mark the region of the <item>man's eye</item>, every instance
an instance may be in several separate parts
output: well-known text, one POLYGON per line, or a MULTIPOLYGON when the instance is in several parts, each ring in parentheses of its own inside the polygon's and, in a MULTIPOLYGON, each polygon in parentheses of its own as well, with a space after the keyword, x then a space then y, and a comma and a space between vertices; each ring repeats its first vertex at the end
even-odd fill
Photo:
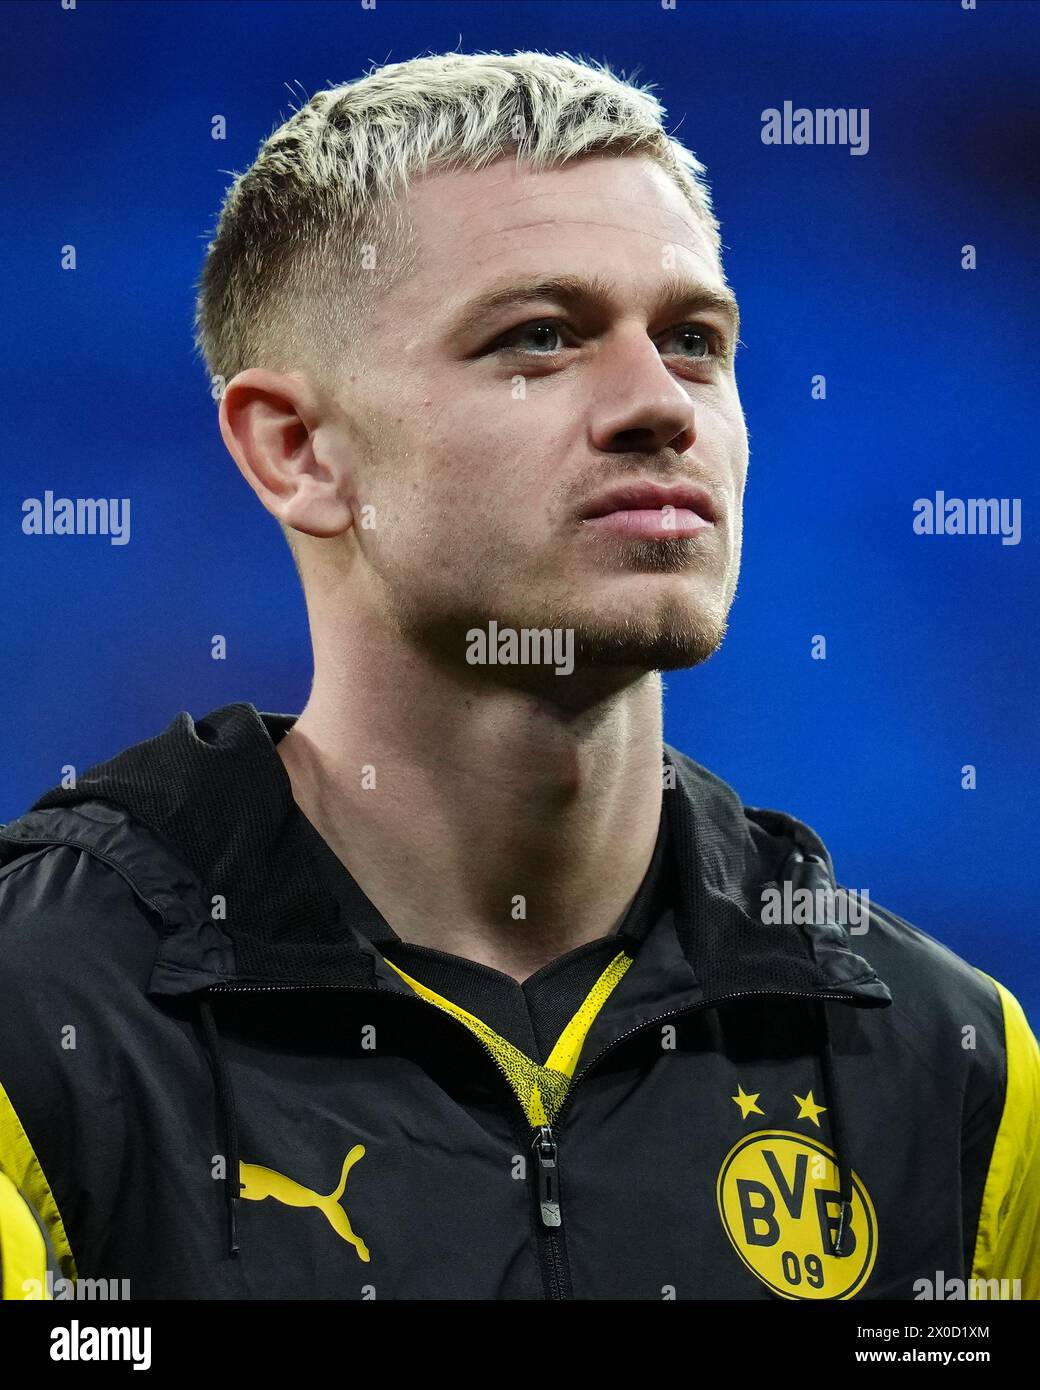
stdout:
POLYGON ((695 360, 716 357, 721 358, 726 356, 726 343, 722 334, 708 325, 692 324, 683 324, 667 332, 665 336, 672 335, 678 336, 685 335, 688 339, 699 340, 699 345, 695 340, 691 345, 696 349, 692 354, 695 360))
MULTIPOLYGON (((535 321, 517 327, 503 335, 494 346, 493 351, 509 351, 516 350, 516 338, 526 336, 532 336, 536 333, 554 335, 562 340, 562 325, 552 319, 547 321, 535 321)), ((537 352, 533 355, 551 355, 559 349, 551 347, 548 353, 537 352)), ((540 346, 547 347, 544 341, 540 346)))

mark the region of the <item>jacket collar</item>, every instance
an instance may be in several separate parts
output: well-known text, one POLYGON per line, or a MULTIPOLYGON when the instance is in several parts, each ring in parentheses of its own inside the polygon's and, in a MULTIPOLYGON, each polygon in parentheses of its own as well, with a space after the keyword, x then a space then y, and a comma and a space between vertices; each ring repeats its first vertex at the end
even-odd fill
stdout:
MULTIPOLYGON (((41 797, 23 817, 0 828, 0 862, 45 843, 68 844, 104 856, 164 922, 148 993, 178 996, 232 980, 361 985, 374 983, 374 954, 345 921, 311 857, 286 771, 274 748, 298 716, 259 712, 247 702, 235 702, 196 720, 182 711, 163 732, 86 771, 74 789, 56 788, 41 797)), ((747 808, 728 784, 667 744, 663 746, 664 799, 680 894, 675 917, 679 941, 707 1000, 748 993, 834 994, 866 1007, 888 1004, 891 996, 868 963, 854 951, 845 928, 826 918, 803 925, 766 925, 761 918, 762 889, 789 879, 833 886, 833 866, 825 847, 810 828, 783 813, 747 808)))

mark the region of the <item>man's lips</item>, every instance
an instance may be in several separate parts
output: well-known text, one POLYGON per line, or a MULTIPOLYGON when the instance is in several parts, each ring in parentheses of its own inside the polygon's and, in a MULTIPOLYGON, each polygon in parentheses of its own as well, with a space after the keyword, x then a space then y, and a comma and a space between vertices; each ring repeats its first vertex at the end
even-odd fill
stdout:
POLYGON ((677 508, 673 510, 649 509, 631 509, 614 511, 602 516, 586 519, 582 524, 592 529, 642 539, 654 539, 685 538, 714 530, 714 524, 688 509, 677 508))
POLYGON ((684 484, 668 487, 647 483, 634 483, 609 490, 589 504, 582 514, 582 523, 594 529, 640 538, 657 538, 688 537, 714 528, 718 516, 709 494, 702 489, 684 484))

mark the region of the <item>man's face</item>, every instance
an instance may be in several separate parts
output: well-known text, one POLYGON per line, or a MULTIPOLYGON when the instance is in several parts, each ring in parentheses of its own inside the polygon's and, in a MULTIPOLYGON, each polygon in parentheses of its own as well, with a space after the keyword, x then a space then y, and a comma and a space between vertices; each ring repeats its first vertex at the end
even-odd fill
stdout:
POLYGON ((573 628, 576 668, 605 664, 639 673, 693 665, 711 655, 722 641, 739 571, 748 440, 732 366, 734 328, 722 309, 662 298, 676 278, 717 293, 728 290, 708 237, 676 187, 651 159, 591 157, 548 172, 532 172, 505 158, 479 171, 437 172, 413 184, 406 198, 421 248, 413 270, 379 301, 352 377, 346 368, 336 397, 351 422, 336 439, 349 447, 355 483, 352 576, 364 580, 359 595, 409 640, 449 662, 464 662, 470 628, 573 628), (698 486, 714 506, 715 524, 703 527, 685 511, 659 513, 665 534, 639 532, 640 518, 593 523, 583 516, 604 492, 634 482, 698 486), (608 297, 541 297, 467 314, 488 289, 561 277, 596 279, 608 297), (358 525, 365 504, 370 525, 358 525))

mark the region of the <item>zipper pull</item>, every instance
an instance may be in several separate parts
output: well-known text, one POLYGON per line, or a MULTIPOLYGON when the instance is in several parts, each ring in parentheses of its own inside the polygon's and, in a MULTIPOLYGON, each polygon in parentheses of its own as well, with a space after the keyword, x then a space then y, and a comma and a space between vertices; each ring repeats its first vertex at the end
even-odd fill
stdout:
POLYGON ((547 1227, 561 1227, 561 1219, 558 1183, 558 1147, 550 1126, 542 1125, 531 1146, 536 1149, 539 1172, 539 1200, 542 1224, 547 1227))

